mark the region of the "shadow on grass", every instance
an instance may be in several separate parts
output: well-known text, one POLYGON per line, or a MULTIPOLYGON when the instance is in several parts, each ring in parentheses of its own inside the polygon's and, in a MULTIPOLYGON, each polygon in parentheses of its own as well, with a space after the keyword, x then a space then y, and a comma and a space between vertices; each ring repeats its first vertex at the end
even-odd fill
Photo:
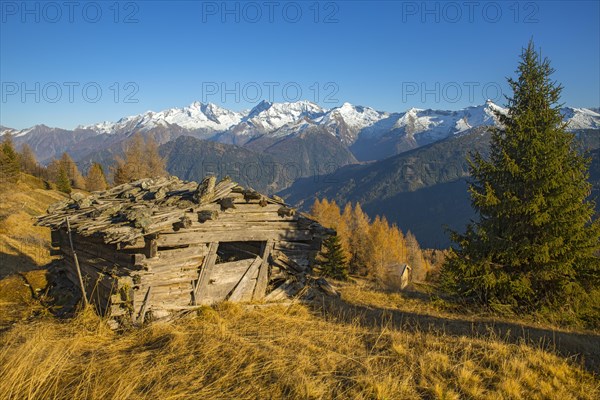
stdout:
MULTIPOLYGON (((13 274, 27 272, 35 270, 44 269, 45 265, 40 265, 41 256, 39 257, 32 257, 24 252, 19 248, 9 243, 5 243, 0 246, 0 279, 13 274)), ((46 250, 45 247, 41 246, 39 248, 39 252, 46 250)))
POLYGON ((553 351, 562 356, 572 358, 589 371, 600 375, 600 335, 589 333, 579 333, 533 327, 518 323, 477 319, 455 319, 384 308, 377 308, 351 304, 346 302, 340 298, 333 298, 329 297, 320 302, 313 303, 312 307, 326 317, 335 318, 343 322, 356 323, 370 327, 387 326, 411 332, 427 332, 455 336, 462 336, 478 338, 492 338, 509 343, 517 344, 522 343, 553 351))

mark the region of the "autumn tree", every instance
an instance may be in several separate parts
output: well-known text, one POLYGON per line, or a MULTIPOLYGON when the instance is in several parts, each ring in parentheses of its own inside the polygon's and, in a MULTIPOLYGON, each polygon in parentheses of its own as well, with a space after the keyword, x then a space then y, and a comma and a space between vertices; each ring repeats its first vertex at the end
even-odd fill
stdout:
POLYGON ((412 267, 413 280, 420 281, 424 281, 427 276, 428 270, 429 272, 428 264, 425 258, 418 242, 416 238, 412 233, 413 232, 408 231, 405 240, 407 252, 407 263, 412 267))
POLYGON ((59 161, 60 165, 65 171, 72 187, 80 189, 85 189, 85 180, 74 160, 70 157, 68 153, 64 152, 61 157, 59 161))
POLYGON ((143 178, 150 178, 159 177, 167 175, 165 168, 165 160, 161 158, 158 152, 158 146, 153 138, 144 139, 142 135, 138 131, 131 139, 124 143, 123 149, 124 155, 115 157, 115 162, 111 170, 113 183, 117 185, 137 180, 143 178))
MULTIPOLYGON (((411 254, 402 231, 395 224, 390 225, 385 217, 377 216, 371 224, 369 218, 364 212, 358 202, 354 205, 347 203, 342 214, 335 201, 321 200, 317 199, 311 209, 311 215, 324 226, 335 229, 338 237, 337 241, 341 247, 343 256, 346 261, 351 272, 366 275, 383 284, 388 281, 388 274, 392 266, 403 263, 408 263, 409 254, 411 254)), ((426 265, 416 239, 412 235, 411 244, 417 265, 421 264, 426 265)))
POLYGON ((86 190, 91 192, 96 191, 103 191, 108 187, 104 173, 101 165, 97 163, 93 163, 88 172, 86 177, 85 184, 86 190))
POLYGON ((357 272, 365 268, 368 262, 368 249, 370 222, 368 217, 363 211, 360 204, 357 201, 353 208, 350 203, 345 206, 343 217, 351 234, 349 238, 350 260, 350 264, 352 272, 357 272))
POLYGON ((479 220, 468 226, 464 234, 455 233, 452 237, 457 246, 451 253, 443 269, 443 280, 447 289, 461 296, 497 307, 516 309, 536 309, 549 306, 561 307, 585 302, 589 292, 600 285, 600 259, 594 255, 600 245, 600 220, 593 221, 595 204, 587 200, 591 187, 588 181, 588 160, 577 152, 574 134, 568 132, 560 111, 559 101, 562 87, 550 79, 554 71, 547 58, 542 59, 531 41, 521 55, 515 78, 507 80, 514 94, 508 100, 508 114, 497 114, 504 128, 492 131, 489 160, 476 153, 469 165, 472 178, 469 190, 474 208, 479 215, 479 220))
POLYGON ((311 215, 325 227, 333 229, 337 232, 345 259, 349 260, 350 256, 349 243, 350 231, 346 222, 342 217, 339 206, 333 201, 329 202, 326 198, 321 201, 317 199, 311 209, 311 215))
POLYGON ((21 167, 22 171, 39 177, 41 169, 39 165, 35 154, 29 145, 26 142, 21 149, 20 155, 21 167))

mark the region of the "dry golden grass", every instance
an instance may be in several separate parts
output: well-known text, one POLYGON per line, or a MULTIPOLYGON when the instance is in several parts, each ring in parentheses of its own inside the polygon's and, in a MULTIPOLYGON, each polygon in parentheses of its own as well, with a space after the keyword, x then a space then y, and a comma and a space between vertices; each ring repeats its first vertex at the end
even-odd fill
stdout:
POLYGON ((29 175, 22 174, 19 182, 7 189, 0 191, 0 277, 6 276, 13 273, 33 270, 49 263, 52 259, 49 252, 50 230, 46 228, 33 226, 35 216, 45 214, 48 205, 64 199, 66 195, 53 190, 47 190, 42 181, 29 175))
POLYGON ((189 399, 257 399, 280 398, 305 399, 404 399, 425 398, 448 399, 600 399, 599 381, 583 370, 550 353, 523 345, 512 345, 489 339, 458 338, 421 332, 413 334, 385 327, 368 328, 312 313, 305 306, 273 307, 248 310, 234 304, 223 304, 216 308, 202 308, 195 315, 170 323, 159 323, 123 333, 115 333, 89 311, 68 322, 60 322, 50 319, 16 325, 0 337, 0 391, 5 399, 189 399))
POLYGON ((512 314, 500 315, 484 308, 468 307, 461 306, 451 302, 445 301, 428 292, 434 291, 434 288, 428 285, 421 285, 409 292, 405 291, 386 291, 375 288, 372 283, 364 279, 356 278, 355 283, 337 282, 337 286, 344 300, 350 304, 361 306, 392 310, 436 317, 442 317, 450 320, 454 319, 480 321, 490 321, 512 323, 520 323, 539 328, 577 332, 583 332, 600 333, 600 327, 591 323, 584 324, 578 316, 559 312, 552 312, 532 314, 512 314))
MULTIPOLYGON (((9 252, 10 261, 24 260, 29 263, 23 273, 0 280, 0 397, 8 399, 257 399, 283 398, 300 399, 435 399, 600 399, 600 384, 597 378, 573 363, 544 350, 522 344, 508 344, 493 337, 467 338, 415 330, 407 331, 384 318, 368 325, 353 313, 321 313, 301 305, 248 309, 226 303, 214 308, 204 308, 172 323, 159 323, 121 333, 112 332, 102 320, 89 311, 82 312, 75 319, 61 321, 50 316, 36 299, 46 284, 46 272, 32 269, 50 258, 36 259, 36 247, 20 244, 29 235, 40 239, 47 249, 48 232, 31 226, 31 215, 42 214, 49 203, 61 199, 64 195, 42 189, 38 181, 25 177, 18 189, 0 201, 0 244, 19 244, 19 251, 9 252)), ((458 318, 459 314, 438 303, 397 294, 383 293, 355 285, 342 287, 343 298, 350 303, 380 309, 396 309, 458 318)), ((22 268, 18 266, 3 264, 1 268, 22 268)))

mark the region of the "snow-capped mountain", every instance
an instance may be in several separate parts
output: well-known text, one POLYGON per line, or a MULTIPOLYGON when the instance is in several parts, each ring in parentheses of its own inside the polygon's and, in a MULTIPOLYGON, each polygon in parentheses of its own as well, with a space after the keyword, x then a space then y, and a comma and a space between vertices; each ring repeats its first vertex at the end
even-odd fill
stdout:
POLYGON ((565 107, 561 109, 562 116, 568 123, 567 128, 571 130, 592 129, 600 129, 600 112, 589 109, 581 108, 575 108, 565 107))
POLYGON ((102 122, 97 124, 86 126, 79 126, 78 129, 89 129, 101 133, 111 134, 137 130, 146 131, 153 128, 160 127, 167 127, 171 125, 177 125, 182 128, 190 130, 205 130, 218 132, 226 130, 235 125, 241 122, 244 115, 238 112, 225 109, 211 103, 205 104, 199 102, 195 102, 186 107, 169 109, 158 112, 148 111, 143 114, 125 117, 116 122, 102 122))
POLYGON ((377 111, 369 107, 355 106, 346 102, 342 106, 331 109, 324 115, 315 122, 326 127, 328 131, 339 139, 346 145, 351 145, 357 138, 359 133, 364 129, 371 126, 389 116, 389 113, 377 111))
POLYGON ((252 136, 258 134, 272 133, 285 126, 307 118, 313 120, 322 116, 326 111, 316 104, 308 101, 289 102, 281 103, 272 103, 263 101, 251 110, 248 115, 244 117, 242 123, 235 127, 232 131, 239 135, 248 135, 252 136))
MULTIPOLYGON (((276 103, 262 101, 249 111, 232 111, 210 103, 195 102, 185 107, 169 109, 157 112, 151 111, 122 118, 115 122, 104 122, 78 127, 73 131, 39 125, 28 129, 16 130, 6 127, 0 127, 0 135, 9 132, 14 136, 17 144, 30 143, 36 152, 40 150, 40 161, 59 155, 63 151, 77 150, 78 154, 108 144, 113 145, 137 132, 153 135, 160 144, 184 135, 242 146, 260 137, 263 144, 289 136, 300 136, 307 131, 333 135, 343 146, 349 147, 360 160, 378 159, 440 140, 476 127, 494 125, 498 123, 495 111, 505 112, 503 108, 488 100, 485 104, 454 111, 411 108, 404 112, 390 113, 348 103, 329 109, 325 109, 314 103, 307 101, 276 103)), ((600 113, 589 109, 564 107, 561 111, 570 130, 600 129, 600 113)))

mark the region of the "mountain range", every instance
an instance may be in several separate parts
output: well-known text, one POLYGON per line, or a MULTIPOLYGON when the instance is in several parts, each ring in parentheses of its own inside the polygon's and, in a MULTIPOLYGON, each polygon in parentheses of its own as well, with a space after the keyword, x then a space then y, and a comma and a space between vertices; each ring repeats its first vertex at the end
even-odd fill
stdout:
MULTIPOLYGON (((404 112, 382 112, 372 108, 345 103, 338 107, 327 109, 308 101, 285 103, 274 103, 263 101, 249 110, 239 112, 226 109, 210 103, 206 104, 195 102, 186 107, 169 109, 158 112, 148 111, 138 115, 125 117, 115 122, 102 122, 90 125, 81 125, 72 130, 37 125, 28 129, 18 130, 0 126, 0 135, 10 131, 18 145, 28 143, 36 153, 41 162, 47 162, 64 151, 68 152, 77 160, 107 148, 127 138, 136 132, 153 135, 159 143, 166 143, 180 136, 187 136, 229 144, 244 146, 256 141, 263 145, 253 144, 255 149, 285 138, 300 137, 307 132, 318 132, 332 136, 344 147, 349 148, 358 161, 378 160, 435 142, 479 126, 498 125, 493 110, 504 112, 503 108, 489 101, 482 105, 470 107, 455 111, 412 108, 404 112)), ((600 114, 592 109, 565 107, 562 112, 571 130, 600 129, 600 114)), ((310 139, 315 135, 304 136, 310 139)))
MULTIPOLYGON (((411 230, 426 247, 446 247, 449 243, 443 225, 460 230, 473 216, 466 190, 468 170, 465 160, 471 150, 486 153, 489 142, 489 127, 499 125, 496 112, 505 113, 505 109, 489 101, 484 104, 453 111, 411 108, 404 112, 386 112, 347 103, 327 110, 312 102, 272 103, 264 101, 249 110, 233 111, 215 105, 195 102, 188 106, 124 117, 117 121, 85 125, 69 130, 38 125, 28 129, 16 130, 0 126, 0 135, 10 131, 17 146, 28 143, 43 164, 67 151, 84 171, 93 160, 108 167, 121 151, 123 142, 139 131, 143 136, 152 136, 160 145, 160 151, 167 161, 167 171, 183 179, 198 180, 210 172, 220 176, 228 175, 243 185, 268 193, 278 193, 291 203, 307 209, 317 197, 335 199, 340 204, 359 200, 369 215, 382 214, 405 230, 411 230)), ((569 129, 577 134, 592 157, 591 176, 595 195, 600 194, 600 171, 594 171, 600 161, 600 114, 597 109, 563 107, 561 111, 569 129)))

